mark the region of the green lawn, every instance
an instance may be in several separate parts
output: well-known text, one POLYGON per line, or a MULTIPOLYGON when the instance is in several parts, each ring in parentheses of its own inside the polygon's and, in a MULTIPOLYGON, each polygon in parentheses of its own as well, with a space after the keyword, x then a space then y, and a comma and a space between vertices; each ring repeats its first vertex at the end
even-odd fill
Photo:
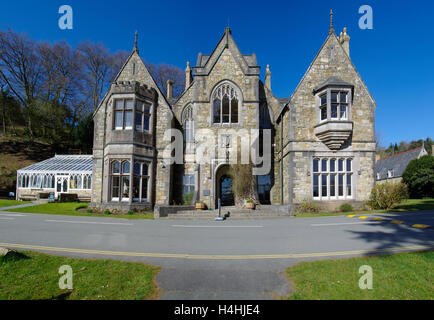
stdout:
POLYGON ((390 255, 355 258, 340 260, 329 260, 299 263, 285 270, 295 292, 286 299, 301 300, 324 300, 328 299, 377 300, 388 299, 409 300, 417 299, 434 300, 434 251, 426 252, 402 253, 390 255), (372 267, 373 273, 373 290, 363 290, 358 287, 359 280, 362 275, 358 273, 359 267, 363 265, 368 265, 372 267))
POLYGON ((24 201, 8 200, 0 200, 0 208, 5 207, 17 205, 29 203, 29 201, 24 201))
POLYGON ((351 214, 370 214, 383 213, 404 212, 411 211, 430 210, 434 210, 434 199, 430 198, 431 199, 411 199, 405 200, 400 204, 393 209, 385 210, 374 210, 364 211, 342 212, 335 212, 313 213, 296 213, 294 217, 310 217, 331 216, 335 216, 351 214))
POLYGON ((127 215, 121 215, 97 213, 88 213, 86 210, 88 203, 66 202, 61 203, 49 203, 26 207, 22 208, 9 209, 6 211, 15 212, 34 213, 45 214, 66 215, 81 216, 104 217, 120 218, 131 219, 153 219, 153 212, 146 213, 127 215))
POLYGON ((62 257, 33 252, 23 252, 28 258, 22 259, 0 257, 0 300, 61 299, 107 299, 111 300, 124 299, 155 299, 158 295, 158 288, 153 280, 161 268, 140 263, 123 262, 112 260, 97 260, 62 257), (61 265, 70 265, 73 272, 73 290, 59 289, 58 283, 61 276, 58 272, 61 265))

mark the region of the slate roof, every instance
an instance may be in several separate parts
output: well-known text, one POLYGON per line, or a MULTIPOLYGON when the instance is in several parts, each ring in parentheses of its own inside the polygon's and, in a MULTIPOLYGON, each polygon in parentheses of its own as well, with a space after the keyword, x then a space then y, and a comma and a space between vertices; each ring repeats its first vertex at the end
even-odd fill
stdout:
POLYGON ((319 85, 315 87, 313 91, 316 92, 327 86, 349 87, 353 87, 354 85, 339 78, 334 76, 331 76, 319 85))
POLYGON ((391 156, 381 160, 376 161, 375 176, 376 180, 382 180, 388 178, 388 170, 393 170, 393 178, 402 177, 402 175, 411 160, 416 159, 422 151, 423 147, 419 147, 414 149, 391 156), (377 172, 381 175, 378 177, 377 172))
POLYGON ((92 155, 55 155, 57 156, 48 159, 41 162, 36 163, 21 169, 17 171, 22 172, 35 172, 39 171, 56 173, 66 173, 73 172, 88 173, 92 173, 92 155))

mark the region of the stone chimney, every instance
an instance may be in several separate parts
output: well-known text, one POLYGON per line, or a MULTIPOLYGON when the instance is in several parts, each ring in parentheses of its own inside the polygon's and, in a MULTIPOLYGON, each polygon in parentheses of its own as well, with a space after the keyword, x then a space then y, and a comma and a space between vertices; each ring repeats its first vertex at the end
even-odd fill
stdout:
POLYGON ((349 47, 350 36, 347 33, 347 29, 348 28, 344 27, 342 32, 340 34, 339 41, 343 47, 348 56, 350 56, 349 47))
POLYGON ((269 65, 267 65, 265 77, 265 85, 271 92, 271 73, 269 65))
POLYGON ((167 97, 168 99, 173 98, 173 83, 175 83, 171 80, 167 80, 167 97))
POLYGON ((190 66, 189 61, 187 61, 187 66, 185 70, 185 91, 191 85, 192 81, 192 74, 190 66))

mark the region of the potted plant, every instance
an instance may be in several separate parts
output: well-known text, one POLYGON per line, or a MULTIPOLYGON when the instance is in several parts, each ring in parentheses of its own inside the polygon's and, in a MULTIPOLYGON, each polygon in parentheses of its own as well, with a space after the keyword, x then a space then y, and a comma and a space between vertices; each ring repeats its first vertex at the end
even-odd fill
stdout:
POLYGON ((195 205, 196 210, 205 210, 206 208, 206 204, 202 201, 197 201, 195 205))
POLYGON ((246 207, 248 209, 254 210, 255 208, 255 204, 254 200, 250 199, 248 200, 246 200, 245 208, 246 207))

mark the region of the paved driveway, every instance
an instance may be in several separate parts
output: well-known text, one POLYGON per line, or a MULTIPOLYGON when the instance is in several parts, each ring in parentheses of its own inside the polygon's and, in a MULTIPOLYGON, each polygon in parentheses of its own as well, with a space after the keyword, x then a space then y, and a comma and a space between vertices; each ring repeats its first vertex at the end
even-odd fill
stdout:
POLYGON ((132 220, 109 218, 64 216, 0 212, 0 246, 30 249, 78 257, 106 257, 131 261, 139 261, 162 266, 162 270, 156 278, 162 292, 161 299, 270 299, 290 293, 290 287, 284 275, 285 268, 297 262, 318 259, 355 256, 369 254, 416 250, 429 247, 434 249, 434 230, 414 228, 413 224, 434 225, 434 211, 425 211, 418 213, 405 213, 376 215, 387 219, 382 221, 367 220, 347 217, 290 218, 263 220, 191 221, 169 220, 132 220), (390 220, 402 221, 402 224, 391 223, 390 220))

